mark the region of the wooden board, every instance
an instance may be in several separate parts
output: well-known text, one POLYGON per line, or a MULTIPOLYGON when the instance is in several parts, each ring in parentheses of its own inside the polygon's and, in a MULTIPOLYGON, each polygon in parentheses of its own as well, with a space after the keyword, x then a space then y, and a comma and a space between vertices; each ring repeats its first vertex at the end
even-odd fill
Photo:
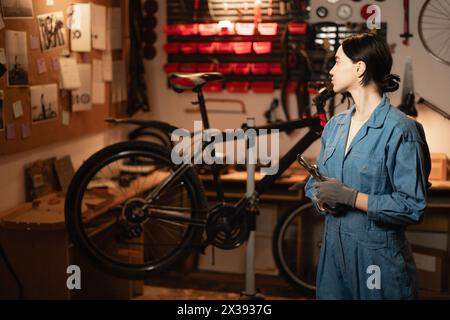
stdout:
MULTIPOLYGON (((111 104, 111 83, 106 83, 106 103, 102 105, 94 105, 91 111, 70 114, 70 125, 65 127, 62 123, 62 111, 70 111, 69 98, 67 94, 63 96, 59 90, 59 112, 58 119, 53 121, 31 124, 31 106, 30 91, 29 87, 13 88, 7 88, 7 78, 6 73, 0 80, 0 90, 4 90, 4 107, 5 127, 11 123, 15 124, 16 130, 16 140, 6 140, 6 131, 0 131, 0 155, 14 154, 54 143, 66 141, 86 135, 102 132, 110 127, 103 120, 110 116, 120 117, 125 116, 126 102, 111 104), (21 118, 14 120, 12 107, 13 103, 20 100, 22 103, 24 114, 21 118), (31 130, 31 137, 22 139, 21 124, 30 124, 31 130)), ((44 52, 39 49, 33 51, 30 47, 30 34, 39 37, 38 23, 36 16, 42 14, 59 11, 63 11, 67 20, 67 8, 73 2, 66 0, 55 1, 55 6, 46 6, 46 0, 33 0, 34 15, 32 19, 12 19, 5 20, 6 28, 0 31, 0 48, 5 48, 5 30, 26 31, 27 35, 28 56, 29 62, 29 82, 30 86, 59 83, 59 71, 53 71, 52 64, 52 58, 61 56, 63 49, 59 48, 44 52), (47 66, 47 73, 40 75, 38 73, 36 60, 40 58, 45 59, 47 66)), ((128 0, 95 0, 90 2, 111 7, 122 7, 122 25, 123 51, 117 50, 113 52, 113 60, 127 60, 128 36, 128 26, 127 8, 128 0)), ((101 59, 102 51, 94 50, 86 55, 88 60, 101 59)), ((83 61, 81 53, 73 53, 79 63, 83 61)), ((81 0, 76 3, 89 3, 85 0, 81 0)))

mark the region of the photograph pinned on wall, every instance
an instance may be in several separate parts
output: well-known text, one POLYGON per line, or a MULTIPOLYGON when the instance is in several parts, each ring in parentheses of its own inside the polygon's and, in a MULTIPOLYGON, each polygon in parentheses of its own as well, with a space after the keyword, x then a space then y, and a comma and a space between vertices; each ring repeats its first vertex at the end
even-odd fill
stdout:
POLYGON ((0 131, 4 131, 5 127, 4 122, 4 91, 2 90, 0 90, 0 131))
POLYGON ((55 84, 49 84, 51 85, 34 86, 30 87, 31 98, 31 102, 32 120, 33 124, 39 123, 44 121, 57 120, 59 112, 58 99, 58 86, 55 84))
POLYGON ((28 71, 28 63, 27 40, 26 32, 8 30, 5 32, 6 40, 6 51, 8 67, 8 86, 13 87, 19 87, 28 86, 29 82, 28 71))
POLYGON ((57 48, 64 47, 66 44, 66 31, 64 25, 64 15, 62 11, 58 12, 55 12, 37 16, 38 21, 39 29, 42 51, 46 51, 57 48))
POLYGON ((1 4, 2 8, 3 16, 6 19, 14 19, 33 18, 33 0, 1 0, 1 4))

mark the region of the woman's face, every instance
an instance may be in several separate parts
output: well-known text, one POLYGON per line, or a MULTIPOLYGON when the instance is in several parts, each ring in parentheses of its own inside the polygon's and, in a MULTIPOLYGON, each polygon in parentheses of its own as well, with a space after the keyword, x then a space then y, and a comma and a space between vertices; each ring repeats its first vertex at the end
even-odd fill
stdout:
POLYGON ((360 63, 354 63, 351 59, 346 56, 341 46, 340 46, 335 56, 336 62, 330 73, 332 79, 333 89, 336 93, 346 92, 355 85, 359 85, 361 80, 358 75, 363 67, 360 63))

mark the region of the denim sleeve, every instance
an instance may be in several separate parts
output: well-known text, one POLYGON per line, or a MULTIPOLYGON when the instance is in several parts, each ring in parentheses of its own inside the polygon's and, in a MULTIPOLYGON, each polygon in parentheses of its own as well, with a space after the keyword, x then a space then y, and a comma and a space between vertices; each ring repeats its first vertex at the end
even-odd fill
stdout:
POLYGON ((427 184, 426 171, 421 141, 408 141, 401 138, 396 141, 394 145, 390 144, 387 156, 387 167, 393 190, 392 194, 376 195, 369 195, 367 216, 370 220, 399 225, 403 225, 416 224, 422 221, 427 203, 427 184))

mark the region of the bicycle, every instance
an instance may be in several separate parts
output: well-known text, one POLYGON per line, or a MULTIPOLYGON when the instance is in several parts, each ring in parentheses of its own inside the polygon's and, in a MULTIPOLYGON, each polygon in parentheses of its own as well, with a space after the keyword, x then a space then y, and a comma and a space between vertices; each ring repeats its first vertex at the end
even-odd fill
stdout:
MULTIPOLYGON (((87 160, 76 173, 68 189, 65 206, 66 225, 72 240, 93 263, 105 272, 128 279, 141 279, 165 271, 181 262, 194 251, 203 252, 209 245, 228 250, 235 249, 244 243, 255 224, 257 200, 291 165, 310 145, 320 137, 327 120, 323 101, 316 100, 317 114, 309 118, 273 124, 255 128, 257 133, 261 129, 277 129, 282 132, 305 128, 311 129, 280 159, 278 172, 273 175, 267 175, 256 184, 256 193, 250 197, 244 196, 233 205, 226 202, 217 163, 212 164, 211 169, 216 187, 218 205, 209 209, 203 185, 191 164, 175 165, 171 160, 171 150, 161 145, 144 141, 129 141, 116 144, 99 151, 87 160)), ((273 254, 279 270, 289 283, 304 293, 312 293, 315 289, 315 276, 323 228, 323 217, 316 213, 311 202, 304 199, 297 207, 285 213, 276 226, 273 237, 273 254), (312 236, 301 240, 304 235, 312 236)), ((173 90, 180 92, 191 90, 196 92, 204 129, 210 128, 202 86, 211 81, 223 81, 224 77, 217 73, 198 74, 171 74, 169 81, 173 90)), ((165 135, 176 127, 156 121, 122 120, 108 119, 109 122, 139 125, 144 128, 156 128, 165 135)), ((202 151, 210 144, 203 143, 202 151)))

